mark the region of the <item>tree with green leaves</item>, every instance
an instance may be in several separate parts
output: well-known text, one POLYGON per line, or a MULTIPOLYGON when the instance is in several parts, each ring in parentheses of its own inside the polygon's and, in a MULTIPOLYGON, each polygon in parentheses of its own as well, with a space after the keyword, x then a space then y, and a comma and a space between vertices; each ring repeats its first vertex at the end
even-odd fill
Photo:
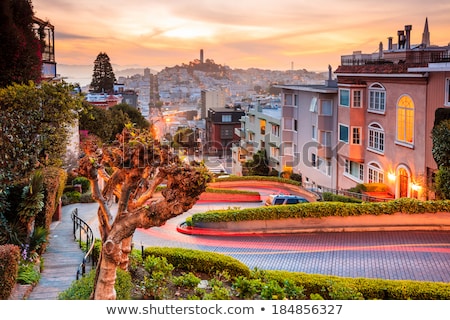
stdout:
POLYGON ((107 93, 112 93, 114 88, 114 84, 116 80, 110 60, 109 56, 105 52, 100 52, 94 62, 94 66, 91 84, 90 85, 93 92, 100 93, 104 92, 107 93))
POLYGON ((244 163, 243 169, 245 170, 245 175, 248 175, 253 176, 251 175, 260 176, 265 176, 269 175, 270 169, 268 165, 268 161, 267 157, 266 152, 265 150, 259 150, 253 155, 252 160, 250 160, 244 163))
POLYGON ((39 82, 41 78, 42 64, 42 49, 43 47, 38 35, 33 31, 33 8, 30 0, 2 0, 0 3, 0 70, 0 87, 4 87, 13 83, 26 83, 29 81, 39 82))
POLYGON ((69 127, 76 122, 82 99, 71 94, 71 86, 66 84, 57 84, 43 83, 38 86, 32 82, 28 84, 14 84, 5 88, 0 88, 0 150, 0 193, 5 190, 5 186, 13 182, 28 177, 40 165, 62 167, 66 152, 69 135, 69 127))
POLYGON ((444 199, 450 199, 450 128, 450 120, 446 119, 439 122, 435 124, 432 130, 432 143, 433 141, 432 151, 433 157, 438 167, 438 172, 436 173, 435 186, 436 192, 438 197, 444 199))
POLYGON ((147 129, 150 127, 150 123, 142 115, 137 109, 125 103, 118 104, 106 110, 95 106, 84 100, 83 105, 83 110, 80 114, 80 120, 79 124, 80 130, 87 130, 91 134, 95 135, 101 139, 105 143, 113 142, 116 138, 117 134, 121 133, 127 123, 132 123, 137 129, 147 129))

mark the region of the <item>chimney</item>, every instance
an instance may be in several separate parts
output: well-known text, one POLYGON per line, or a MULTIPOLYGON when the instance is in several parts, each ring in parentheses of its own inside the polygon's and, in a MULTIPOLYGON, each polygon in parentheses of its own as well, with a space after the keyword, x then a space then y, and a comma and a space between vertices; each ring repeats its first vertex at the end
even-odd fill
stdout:
POLYGON ((383 44, 380 40, 379 47, 379 51, 378 58, 380 61, 383 57, 383 44))
POLYGON ((411 35, 412 25, 405 25, 406 39, 405 38, 406 44, 405 42, 405 47, 408 51, 411 47, 411 43, 410 39, 411 35))
POLYGON ((388 37, 388 51, 392 51, 393 47, 393 37, 388 37))
POLYGON ((398 36, 398 48, 396 49, 404 49, 405 41, 405 39, 404 30, 398 30, 397 34, 398 36))
POLYGON ((204 62, 203 49, 200 49, 200 61, 203 65, 204 62))

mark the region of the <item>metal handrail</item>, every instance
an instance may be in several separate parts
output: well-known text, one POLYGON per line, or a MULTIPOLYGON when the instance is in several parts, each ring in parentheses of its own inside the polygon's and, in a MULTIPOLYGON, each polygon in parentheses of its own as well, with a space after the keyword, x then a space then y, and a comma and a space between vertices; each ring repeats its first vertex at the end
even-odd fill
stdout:
POLYGON ((86 253, 82 261, 78 267, 76 277, 77 281, 81 275, 82 277, 86 272, 86 264, 89 259, 92 261, 92 266, 95 266, 95 261, 92 256, 93 250, 95 245, 94 236, 92 230, 88 224, 80 218, 78 216, 78 208, 75 208, 72 212, 71 216, 73 223, 73 231, 74 241, 78 241, 81 249, 82 248, 83 236, 85 236, 86 248, 86 253), (78 233, 78 239, 76 238, 78 233))

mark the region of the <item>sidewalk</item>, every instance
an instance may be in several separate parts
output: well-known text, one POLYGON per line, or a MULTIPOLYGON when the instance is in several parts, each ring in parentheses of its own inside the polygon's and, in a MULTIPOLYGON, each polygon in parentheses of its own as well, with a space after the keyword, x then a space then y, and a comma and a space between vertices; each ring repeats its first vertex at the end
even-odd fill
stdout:
POLYGON ((57 300, 59 294, 69 288, 72 283, 76 278, 77 269, 83 258, 84 254, 73 237, 73 226, 71 218, 71 214, 74 206, 63 206, 62 217, 61 221, 53 222, 51 226, 50 237, 46 252, 42 256, 44 266, 39 283, 33 289, 29 295, 24 297, 24 299, 33 300, 57 300))

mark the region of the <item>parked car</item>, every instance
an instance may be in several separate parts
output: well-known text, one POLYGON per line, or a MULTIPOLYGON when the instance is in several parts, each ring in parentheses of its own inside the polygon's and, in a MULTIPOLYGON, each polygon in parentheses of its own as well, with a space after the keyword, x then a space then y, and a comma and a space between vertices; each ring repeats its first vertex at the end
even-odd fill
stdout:
POLYGON ((295 195, 291 195, 275 194, 273 195, 269 195, 265 203, 266 206, 275 205, 281 205, 292 204, 305 203, 309 202, 307 199, 301 196, 295 195))

